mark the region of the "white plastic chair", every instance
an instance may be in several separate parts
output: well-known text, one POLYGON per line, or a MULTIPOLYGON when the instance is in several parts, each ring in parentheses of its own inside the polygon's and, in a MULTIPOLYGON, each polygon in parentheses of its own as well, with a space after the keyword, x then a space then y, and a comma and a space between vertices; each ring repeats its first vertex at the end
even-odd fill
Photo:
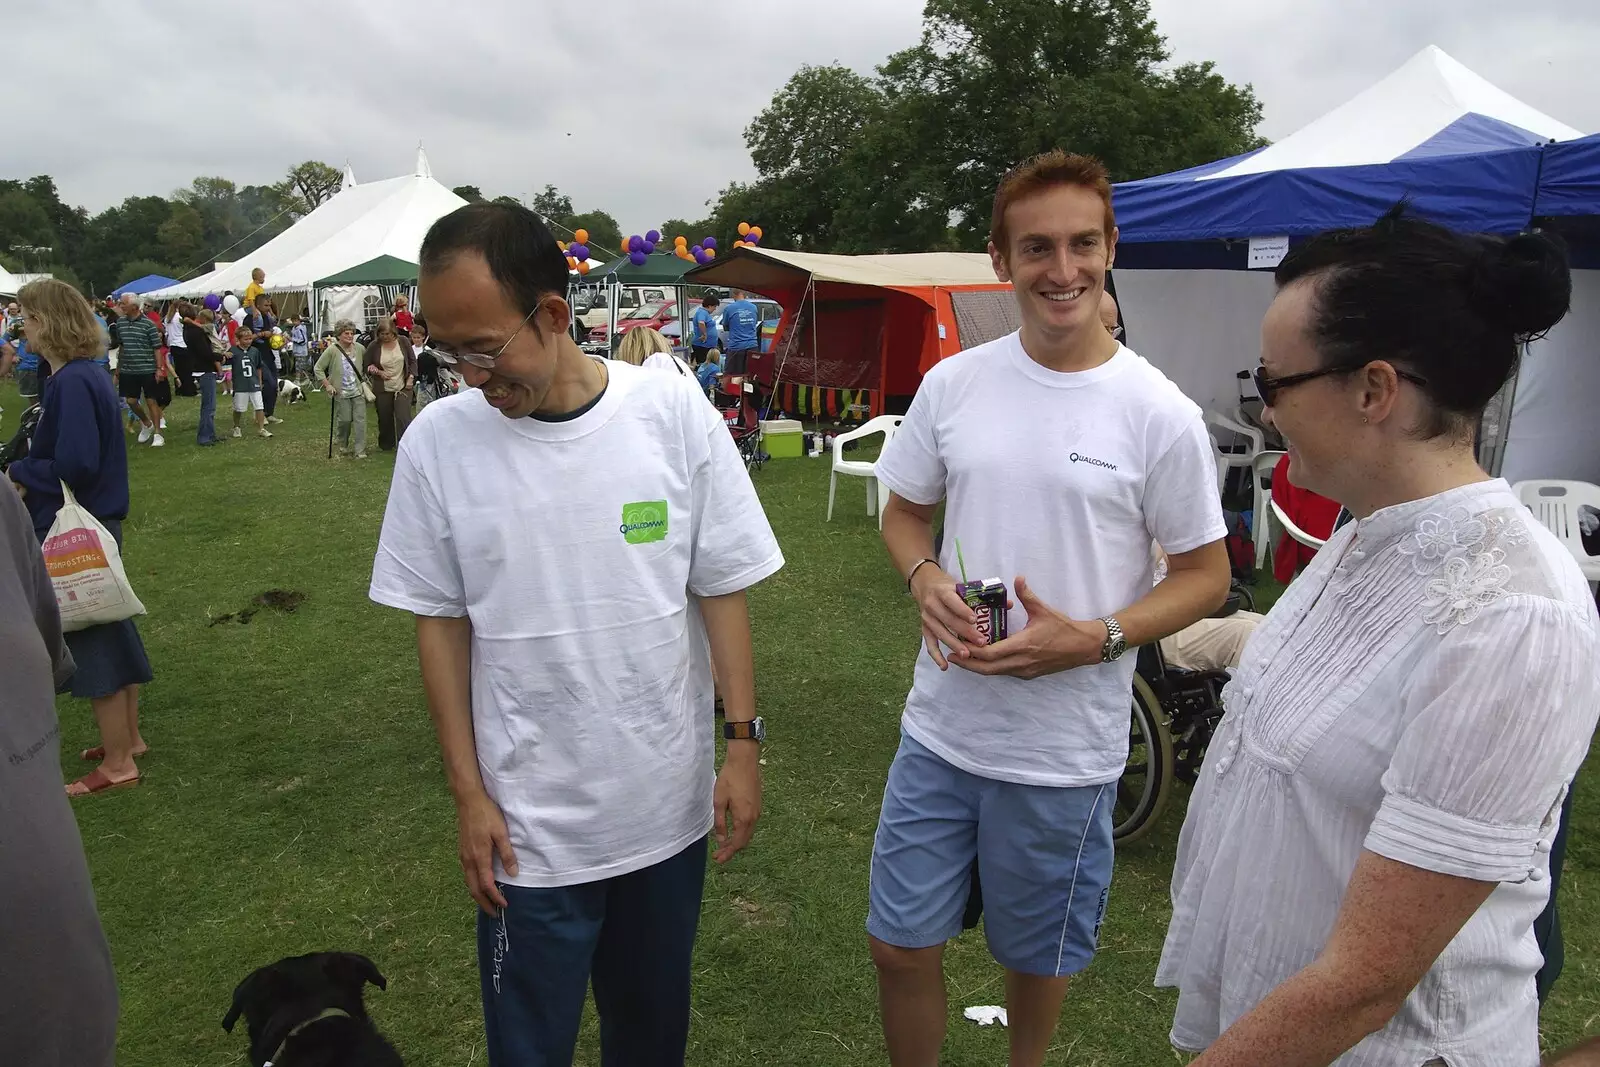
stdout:
POLYGON ((1285 514, 1276 500, 1269 500, 1269 506, 1275 520, 1280 523, 1293 539, 1303 545, 1316 549, 1322 548, 1326 543, 1325 539, 1316 537, 1300 528, 1285 514))
POLYGON ((1553 533, 1567 548, 1592 586, 1600 583, 1600 557, 1589 555, 1583 546, 1578 509, 1586 505, 1600 510, 1600 486, 1578 481, 1552 480, 1531 480, 1515 483, 1513 490, 1521 502, 1528 507, 1538 521, 1553 533))
POLYGON ((884 447, 886 448, 903 420, 903 416, 877 416, 856 429, 834 437, 833 442, 827 522, 832 519, 838 475, 867 478, 867 515, 878 514, 880 529, 882 525, 875 462, 843 460, 843 444, 880 433, 884 435, 884 447))
POLYGON ((1264 450, 1264 436, 1260 430, 1214 411, 1209 410, 1204 413, 1205 424, 1223 433, 1220 438, 1217 433, 1210 433, 1221 468, 1220 477, 1224 486, 1229 468, 1252 468, 1255 458, 1264 450), (1234 438, 1244 438, 1245 450, 1241 452, 1235 450, 1237 446, 1234 438), (1229 442, 1226 450, 1222 446, 1221 441, 1229 442))
POLYGON ((1266 564, 1269 549, 1273 543, 1271 495, 1269 480, 1285 452, 1276 450, 1259 451, 1253 460, 1253 524, 1252 537, 1255 543, 1255 568, 1260 571, 1266 564))

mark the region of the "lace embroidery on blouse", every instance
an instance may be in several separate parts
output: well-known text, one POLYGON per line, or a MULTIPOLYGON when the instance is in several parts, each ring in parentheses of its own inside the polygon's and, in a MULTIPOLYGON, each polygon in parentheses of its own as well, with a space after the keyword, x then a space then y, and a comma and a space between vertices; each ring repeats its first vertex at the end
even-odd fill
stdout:
POLYGON ((1443 513, 1431 512, 1419 518, 1413 531, 1402 538, 1397 547, 1400 554, 1409 558, 1416 574, 1429 579, 1424 586, 1423 617, 1441 636, 1457 625, 1472 623, 1486 607, 1506 595, 1513 571, 1506 563, 1505 547, 1524 547, 1530 540, 1520 520, 1501 511, 1474 514, 1459 504, 1443 513))

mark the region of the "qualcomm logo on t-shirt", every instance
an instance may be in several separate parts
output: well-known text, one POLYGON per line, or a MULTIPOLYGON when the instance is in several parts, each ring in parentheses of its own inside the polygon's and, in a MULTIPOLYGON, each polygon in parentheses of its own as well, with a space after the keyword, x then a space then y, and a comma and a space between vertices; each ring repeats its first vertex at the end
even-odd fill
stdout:
POLYGON ((666 540, 668 533, 668 503, 663 500, 627 503, 623 506, 620 529, 627 544, 642 544, 666 540))
POLYGON ((1114 471, 1119 468, 1113 463, 1075 452, 1071 452, 1069 456, 1070 461, 1075 464, 1080 463, 1084 463, 1114 471))

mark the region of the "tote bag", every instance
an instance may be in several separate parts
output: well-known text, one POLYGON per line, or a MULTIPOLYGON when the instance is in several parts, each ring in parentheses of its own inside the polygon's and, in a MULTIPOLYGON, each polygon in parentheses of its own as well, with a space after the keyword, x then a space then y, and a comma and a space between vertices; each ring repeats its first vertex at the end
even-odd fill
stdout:
POLYGON ((96 625, 127 619, 146 612, 128 582, 114 537, 89 511, 78 504, 70 488, 62 483, 64 501, 43 543, 43 554, 58 604, 63 632, 72 632, 96 625))

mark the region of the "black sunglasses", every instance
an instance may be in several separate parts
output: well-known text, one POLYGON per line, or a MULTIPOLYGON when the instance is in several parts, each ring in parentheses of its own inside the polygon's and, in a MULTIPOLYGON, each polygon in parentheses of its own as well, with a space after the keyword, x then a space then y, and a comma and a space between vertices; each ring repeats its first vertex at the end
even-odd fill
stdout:
MULTIPOLYGON (((1277 377, 1268 376, 1264 367, 1258 366, 1252 372, 1253 381, 1265 406, 1273 406, 1276 395, 1280 390, 1330 375, 1355 372, 1363 369, 1374 361, 1366 361, 1361 363, 1338 365, 1308 372, 1277 377)), ((1426 379, 1395 368, 1396 377, 1419 386, 1427 386, 1426 379)))

